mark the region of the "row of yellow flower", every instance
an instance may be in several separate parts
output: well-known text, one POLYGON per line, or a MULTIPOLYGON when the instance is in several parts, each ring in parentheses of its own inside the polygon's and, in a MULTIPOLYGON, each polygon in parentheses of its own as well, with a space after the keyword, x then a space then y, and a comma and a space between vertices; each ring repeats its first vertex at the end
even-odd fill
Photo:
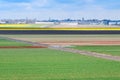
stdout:
POLYGON ((92 30, 111 30, 109 31, 113 30, 120 31, 120 28, 118 27, 113 27, 109 28, 111 27, 107 27, 99 28, 101 27, 93 28, 28 28, 30 27, 26 28, 22 28, 18 27, 19 28, 0 28, 0 30, 77 30, 75 31, 80 30, 84 30, 82 31, 86 30, 90 31, 89 30, 91 31, 92 30))
POLYGON ((0 27, 22 27, 31 26, 29 24, 0 24, 0 27))

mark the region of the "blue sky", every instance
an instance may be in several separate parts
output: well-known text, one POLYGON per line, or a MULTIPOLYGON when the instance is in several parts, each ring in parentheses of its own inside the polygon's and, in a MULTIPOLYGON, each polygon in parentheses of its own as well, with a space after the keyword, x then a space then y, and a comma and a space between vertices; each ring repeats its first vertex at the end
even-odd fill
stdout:
POLYGON ((110 19, 120 19, 120 0, 0 0, 0 18, 27 18, 25 17, 31 18, 44 19, 48 19, 50 17, 56 19, 62 19, 67 18, 78 19, 76 18, 81 19, 83 17, 87 18, 86 19, 92 18, 105 19, 103 18, 110 19))

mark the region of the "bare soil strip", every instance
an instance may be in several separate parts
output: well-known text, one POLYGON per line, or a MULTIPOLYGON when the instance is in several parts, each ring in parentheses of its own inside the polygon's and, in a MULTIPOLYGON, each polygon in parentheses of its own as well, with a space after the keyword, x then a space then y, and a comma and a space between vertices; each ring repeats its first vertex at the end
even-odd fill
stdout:
POLYGON ((53 49, 57 50, 70 52, 78 54, 82 54, 83 55, 96 57, 105 59, 109 60, 120 61, 120 56, 114 56, 106 54, 102 54, 94 52, 86 51, 74 49, 68 48, 57 48, 53 47, 53 48, 50 47, 50 49, 53 49))
POLYGON ((61 36, 58 37, 54 36, 50 36, 46 37, 45 35, 41 36, 39 38, 39 35, 37 39, 36 37, 34 38, 35 37, 31 38, 30 37, 28 38, 16 38, 12 37, 12 38, 20 40, 24 40, 27 41, 40 43, 44 44, 53 45, 120 45, 120 37, 119 36, 117 37, 115 36, 111 37, 107 36, 109 37, 105 36, 101 37, 103 36, 90 36, 92 37, 88 36, 74 36, 76 37, 72 36, 73 37, 61 36))
POLYGON ((65 42, 40 42, 40 43, 52 45, 120 45, 120 41, 84 41, 74 42, 69 41, 65 42))

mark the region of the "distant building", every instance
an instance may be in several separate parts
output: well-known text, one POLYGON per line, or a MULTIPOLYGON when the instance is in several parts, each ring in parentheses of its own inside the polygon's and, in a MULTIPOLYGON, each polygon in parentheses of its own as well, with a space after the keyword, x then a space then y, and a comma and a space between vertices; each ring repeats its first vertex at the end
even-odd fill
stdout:
POLYGON ((4 21, 0 21, 0 24, 6 24, 6 22, 4 21))
POLYGON ((114 21, 110 21, 109 24, 110 25, 120 25, 120 20, 115 21, 117 20, 112 20, 114 21))
POLYGON ((76 22, 62 22, 59 24, 64 25, 78 25, 78 23, 76 22))
POLYGON ((46 22, 36 21, 35 24, 54 24, 54 22, 46 22))
POLYGON ((61 24, 62 23, 57 21, 57 23, 55 20, 54 24, 57 25, 61 24))
POLYGON ((104 25, 109 25, 110 20, 103 20, 102 23, 104 25))
POLYGON ((120 20, 111 20, 103 19, 105 20, 91 19, 86 19, 82 18, 81 20, 79 19, 69 19, 71 18, 61 20, 55 19, 48 18, 50 19, 48 20, 41 20, 31 19, 25 18, 27 19, 4 19, 0 20, 0 24, 43 24, 58 25, 115 25, 120 26, 120 20))

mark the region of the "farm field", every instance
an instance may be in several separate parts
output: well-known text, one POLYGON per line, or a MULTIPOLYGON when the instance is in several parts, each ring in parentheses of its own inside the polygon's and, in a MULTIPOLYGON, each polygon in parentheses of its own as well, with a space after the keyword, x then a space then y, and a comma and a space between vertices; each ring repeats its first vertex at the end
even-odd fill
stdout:
POLYGON ((120 27, 118 26, 112 26, 98 25, 61 25, 47 24, 0 24, 0 30, 64 30, 71 31, 69 30, 80 31, 86 31, 84 30, 91 31, 95 31, 93 30, 100 31, 107 31, 105 30, 110 31, 120 31, 120 27))
MULTIPOLYGON (((90 56, 86 56, 79 54, 74 54, 76 53, 61 51, 52 49, 45 47, 47 48, 30 48, 32 49, 26 48, 8 48, 10 49, 4 48, 0 48, 0 80, 119 80, 120 78, 120 68, 119 70, 120 62, 116 61, 99 58, 94 57, 90 56)), ((72 48, 89 51, 95 50, 95 52, 100 51, 101 54, 105 53, 106 54, 110 54, 114 55, 119 56, 119 52, 120 44, 118 44, 120 40, 120 35, 0 35, 0 45, 3 46, 27 46, 31 44, 25 44, 21 42, 16 42, 9 40, 3 38, 6 37, 14 39, 40 43, 45 44, 45 43, 51 45, 49 46, 56 45, 68 45, 72 46, 69 48, 72 48), (111 42, 113 43, 109 45, 102 45, 94 44, 92 43, 96 41, 100 41, 111 42), (83 44, 83 40, 84 42, 85 40, 84 45, 83 44), (109 50, 113 50, 114 51, 109 51, 109 50)))
POLYGON ((83 56, 79 54, 75 54, 66 52, 53 50, 47 49, 0 49, 0 79, 3 80, 119 80, 120 78, 120 72, 119 65, 120 67, 120 62, 113 61, 96 58, 87 56, 83 56))
POLYGON ((5 38, 0 38, 0 44, 1 48, 3 46, 32 46, 29 44, 23 43, 10 40, 4 39, 5 38))
POLYGON ((0 35, 1 36, 3 36, 16 39, 21 40, 29 41, 34 42, 46 44, 53 45, 76 45, 74 46, 79 45, 120 45, 120 35, 0 35))
POLYGON ((110 46, 101 46, 97 45, 99 46, 76 46, 71 48, 73 48, 86 51, 97 52, 99 53, 108 54, 116 56, 120 56, 120 46, 112 46, 114 45, 110 46))
POLYGON ((48 26, 48 24, 0 24, 0 29, 12 29, 17 28, 15 29, 22 28, 39 28, 44 26, 48 26))

